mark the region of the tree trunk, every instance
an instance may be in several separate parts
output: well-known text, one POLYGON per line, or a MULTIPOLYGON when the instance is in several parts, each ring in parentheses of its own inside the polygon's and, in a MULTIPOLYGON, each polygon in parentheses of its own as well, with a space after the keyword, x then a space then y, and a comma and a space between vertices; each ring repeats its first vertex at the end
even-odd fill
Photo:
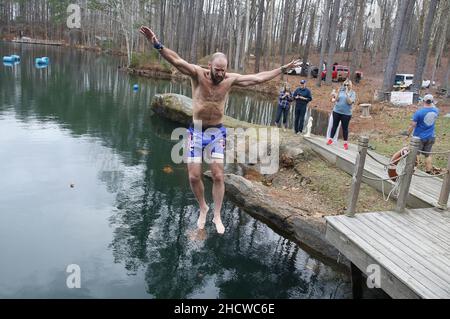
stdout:
POLYGON ((203 8, 204 0, 197 0, 196 3, 197 6, 196 11, 196 16, 193 18, 195 19, 194 23, 193 40, 192 42, 193 44, 191 48, 191 60, 193 64, 197 64, 198 56, 197 57, 198 51, 199 26, 201 25, 203 12, 203 8))
POLYGON ((322 75, 324 60, 325 53, 327 46, 328 41, 329 25, 330 17, 331 5, 332 1, 326 1, 325 8, 325 10, 322 15, 322 24, 321 43, 320 60, 318 68, 318 75, 316 84, 319 88, 321 85, 322 79, 322 75))
POLYGON ((235 70, 239 70, 240 68, 239 67, 241 63, 241 57, 240 59, 242 46, 241 47, 242 41, 242 35, 241 28, 244 23, 245 17, 246 16, 239 11, 241 11, 241 7, 239 3, 238 4, 236 22, 237 20, 237 38, 235 58, 234 68, 235 70), (240 19, 241 17, 242 15, 242 20, 240 19))
POLYGON ((336 49, 336 39, 337 25, 339 16, 340 4, 340 0, 334 0, 332 16, 331 20, 330 37, 329 41, 330 45, 327 63, 328 63, 327 67, 326 82, 327 85, 331 85, 332 79, 332 67, 334 63, 334 56, 336 49))
MULTIPOLYGON (((284 10, 283 25, 281 37, 280 39, 281 43, 280 47, 281 65, 285 65, 285 59, 287 43, 288 29, 289 20, 290 12, 290 0, 284 0, 284 10)), ((282 72, 281 76, 281 80, 284 80, 284 75, 282 72)))
POLYGON ((358 7, 357 20, 356 25, 359 26, 356 30, 352 52, 352 57, 350 66, 351 78, 354 82, 356 77, 356 69, 360 68, 362 53, 362 44, 363 30, 363 26, 365 11, 365 0, 358 0, 358 7))
POLYGON ((448 59, 448 63, 446 75, 445 79, 445 83, 444 87, 446 88, 446 97, 449 98, 450 96, 450 59, 448 59))
POLYGON ((446 41, 449 28, 449 22, 450 20, 448 16, 450 12, 450 3, 449 1, 445 1, 445 2, 442 9, 441 16, 445 21, 442 27, 441 32, 438 43, 436 49, 435 56, 432 73, 431 82, 432 83, 435 81, 436 73, 438 67, 440 66, 441 62, 442 54, 446 45, 446 41))
POLYGON ((299 14, 297 21, 297 26, 294 38, 294 48, 297 49, 299 48, 300 38, 302 26, 302 21, 304 18, 304 12, 308 5, 305 6, 306 0, 302 0, 302 2, 299 14))
POLYGON ((414 81, 412 87, 413 92, 419 93, 422 85, 422 80, 425 66, 428 55, 432 23, 433 23, 433 19, 439 0, 431 0, 424 28, 422 40, 421 45, 418 56, 416 60, 416 65, 414 75, 414 81))
POLYGON ((255 67, 255 73, 259 73, 261 52, 262 50, 262 33, 263 27, 262 29, 264 10, 264 1, 266 0, 259 0, 258 19, 258 21, 256 33, 256 38, 255 67))
POLYGON ((313 38, 315 26, 315 20, 317 7, 315 5, 313 9, 312 15, 310 15, 310 23, 306 44, 304 49, 303 60, 303 66, 301 72, 301 73, 304 77, 307 73, 306 71, 308 70, 308 74, 310 74, 310 71, 311 67, 306 68, 307 63, 309 58, 309 53, 313 38))
POLYGON ((249 36, 250 16, 250 0, 246 0, 245 5, 245 35, 244 44, 243 61, 241 67, 245 72, 245 70, 247 59, 246 59, 249 48, 249 36))
POLYGON ((350 50, 350 44, 351 44, 355 21, 354 17, 358 16, 357 15, 358 3, 359 2, 358 0, 354 0, 352 13, 350 17, 349 16, 349 21, 347 31, 345 45, 345 52, 349 52, 350 50))
POLYGON ((395 76, 397 70, 400 51, 399 46, 400 48, 401 39, 405 22, 408 18, 406 15, 407 10, 409 5, 414 5, 414 0, 401 0, 401 1, 397 10, 397 14, 395 20, 395 24, 392 37, 391 44, 388 57, 386 64, 384 75, 383 83, 381 91, 378 97, 380 100, 384 100, 386 98, 385 93, 390 91, 392 88, 395 76))

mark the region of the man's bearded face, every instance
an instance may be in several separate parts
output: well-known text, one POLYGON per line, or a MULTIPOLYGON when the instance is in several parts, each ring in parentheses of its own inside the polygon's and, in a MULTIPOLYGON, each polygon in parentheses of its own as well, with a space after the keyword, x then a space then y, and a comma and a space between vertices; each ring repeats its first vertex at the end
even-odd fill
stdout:
POLYGON ((225 78, 226 71, 227 65, 227 61, 224 59, 217 59, 210 65, 210 69, 211 79, 214 85, 217 85, 221 83, 225 78))

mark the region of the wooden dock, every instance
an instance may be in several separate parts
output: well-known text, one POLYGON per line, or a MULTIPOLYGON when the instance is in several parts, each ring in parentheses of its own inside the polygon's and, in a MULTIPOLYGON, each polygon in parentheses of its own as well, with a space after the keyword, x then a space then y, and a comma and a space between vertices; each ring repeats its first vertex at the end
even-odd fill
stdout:
POLYGON ((60 41, 56 41, 41 39, 15 39, 11 42, 20 43, 34 44, 45 45, 60 46, 64 45, 64 42, 60 41))
MULTIPOLYGON (((406 210, 404 214, 391 211, 385 212, 363 213, 357 214, 353 217, 341 216, 326 217, 327 227, 325 238, 352 262, 352 283, 358 282, 364 284, 361 273, 372 276, 372 270, 367 271, 370 265, 378 265, 380 270, 379 275, 380 288, 393 298, 450 298, 450 212, 436 211, 432 208, 422 209, 406 210), (360 273, 354 272, 357 268, 360 273)), ((354 286, 354 293, 359 288, 354 286)))
MULTIPOLYGON (((313 136, 309 137, 304 137, 304 141, 317 153, 330 162, 334 164, 339 168, 350 174, 353 174, 356 158, 358 153, 358 149, 357 145, 350 144, 349 150, 345 151, 342 146, 342 142, 330 146, 326 144, 326 138, 319 136, 313 136)), ((440 192, 442 185, 442 179, 437 177, 429 178, 421 178, 417 176, 413 176, 407 200, 408 206, 414 208, 424 208, 437 206, 440 192)), ((383 166, 369 157, 367 157, 364 169, 364 175, 373 178, 388 178, 387 172, 383 166)), ((362 178, 364 182, 382 192, 383 182, 377 181, 362 178)), ((371 151, 368 152, 383 163, 387 163, 391 160, 386 157, 371 151)), ((384 190, 387 195, 394 186, 394 183, 387 180, 384 184, 384 190)), ((424 176, 428 176, 427 174, 417 169, 416 174, 424 176)))

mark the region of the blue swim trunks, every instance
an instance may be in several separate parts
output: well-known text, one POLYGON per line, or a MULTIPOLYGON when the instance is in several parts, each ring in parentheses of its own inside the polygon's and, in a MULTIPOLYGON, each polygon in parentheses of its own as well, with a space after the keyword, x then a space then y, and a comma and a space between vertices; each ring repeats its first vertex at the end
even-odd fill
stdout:
POLYGON ((188 153, 187 163, 202 163, 203 158, 209 158, 207 159, 223 163, 226 140, 226 128, 221 124, 213 126, 201 127, 194 127, 194 124, 191 124, 188 130, 188 153))

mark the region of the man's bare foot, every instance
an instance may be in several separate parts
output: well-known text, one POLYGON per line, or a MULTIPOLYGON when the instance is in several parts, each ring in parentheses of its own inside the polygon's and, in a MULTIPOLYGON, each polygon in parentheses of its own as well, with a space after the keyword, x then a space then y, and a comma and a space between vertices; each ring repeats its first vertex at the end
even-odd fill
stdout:
POLYGON ((197 223, 198 229, 204 229, 206 221, 207 214, 209 210, 209 208, 210 207, 206 206, 202 209, 201 207, 200 211, 200 214, 197 223))
POLYGON ((219 216, 219 218, 215 218, 213 219, 213 223, 215 224, 217 232, 220 234, 224 234, 225 230, 225 228, 220 218, 219 216))

